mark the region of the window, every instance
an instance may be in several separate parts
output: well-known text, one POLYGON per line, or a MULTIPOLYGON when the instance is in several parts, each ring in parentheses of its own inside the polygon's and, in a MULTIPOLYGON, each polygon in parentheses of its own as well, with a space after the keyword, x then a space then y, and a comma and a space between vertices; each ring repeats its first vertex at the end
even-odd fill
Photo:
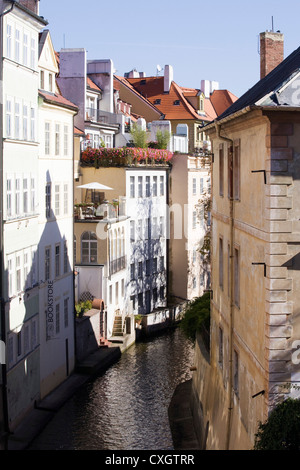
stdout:
POLYGON ((60 330, 60 304, 58 304, 60 303, 56 304, 55 312, 56 326, 56 330, 55 328, 56 334, 59 334, 60 330))
POLYGON ((157 273, 158 269, 157 262, 157 258, 153 258, 153 273, 157 273))
POLYGON ((144 177, 140 176, 138 178, 138 197, 142 197, 143 195, 143 178, 144 177))
POLYGON ((219 151, 219 195, 222 196, 224 195, 224 153, 223 144, 220 144, 219 151))
POLYGON ((236 248, 234 250, 234 301, 236 306, 239 307, 240 305, 240 276, 239 272, 240 266, 239 267, 240 262, 239 257, 240 257, 239 250, 240 249, 236 248))
POLYGON ((231 274, 231 269, 230 264, 231 256, 230 249, 230 245, 228 242, 227 251, 227 285, 227 293, 229 298, 230 296, 230 288, 231 282, 230 284, 231 274))
POLYGON ((52 92, 53 90, 53 77, 51 73, 49 75, 49 91, 52 92))
POLYGON ((151 231, 150 218, 146 218, 145 223, 145 239, 148 240, 151 238, 151 231))
POLYGON ((143 236, 142 238, 143 232, 142 234, 143 223, 142 219, 139 219, 137 225, 137 238, 138 240, 142 240, 143 236))
POLYGON ((115 303, 118 304, 119 302, 119 284, 117 281, 115 284, 115 303))
POLYGON ((28 106, 29 105, 25 104, 23 106, 23 138, 24 140, 28 140, 28 106))
POLYGON ((23 178, 23 210, 24 214, 26 214, 28 213, 29 199, 28 193, 29 193, 28 183, 28 179, 27 178, 23 178))
POLYGON ((164 194, 164 176, 160 176, 160 196, 163 196, 164 194))
POLYGON ((97 237, 95 233, 91 232, 85 232, 82 236, 81 240, 82 262, 87 264, 91 263, 92 264, 96 264, 97 262, 97 237))
POLYGON ((133 198, 135 197, 135 178, 136 177, 132 176, 130 178, 130 197, 133 198))
POLYGON ((135 221, 132 221, 131 219, 130 224, 130 241, 133 242, 135 241, 135 221))
POLYGON ((138 276, 140 279, 143 275, 143 262, 139 262, 138 265, 138 276))
POLYGON ((235 200, 239 200, 240 198, 240 143, 239 141, 240 140, 236 141, 234 145, 233 164, 233 196, 235 200))
POLYGON ((160 289, 160 300, 164 300, 165 292, 165 290, 164 286, 161 286, 160 289))
POLYGON ((146 260, 146 275, 150 275, 150 260, 148 260, 150 259, 146 260))
POLYGON ((238 394, 239 390, 239 358, 238 354, 236 350, 234 350, 233 367, 233 385, 235 393, 238 394))
POLYGON ((7 98, 6 101, 6 136, 8 137, 12 137, 12 100, 11 98, 7 98))
POLYGON ((203 178, 200 178, 200 194, 203 194, 204 190, 204 182, 203 178))
POLYGON ((223 290, 223 240, 220 236, 219 241, 219 285, 223 290))
POLYGON ((46 218, 50 218, 51 216, 51 183, 46 183, 45 190, 45 214, 46 218))
POLYGON ((196 289, 197 284, 196 277, 194 277, 193 280, 193 289, 196 289))
POLYGON ((60 126, 61 125, 57 124, 55 126, 55 155, 58 156, 60 152, 60 126))
POLYGON ((40 87, 43 91, 44 90, 45 82, 45 78, 44 71, 41 70, 40 75, 40 87))
POLYGON ((130 266, 130 279, 133 280, 135 279, 135 263, 132 263, 130 266))
POLYGON ((112 285, 110 285, 109 288, 109 304, 112 304, 112 285))
POLYGON ((67 273, 68 271, 69 258, 68 257, 68 248, 67 241, 64 241, 64 273, 67 273))
POLYGON ((20 215, 21 208, 20 203, 20 199, 21 195, 20 190, 21 192, 21 187, 20 178, 17 178, 15 181, 15 213, 17 216, 20 215))
POLYGON ((150 176, 146 176, 146 197, 150 197, 150 176))
POLYGON ((195 183, 197 183, 196 178, 193 178, 193 195, 196 195, 197 184, 195 183))
POLYGON ((30 115, 31 121, 30 125, 31 137, 31 141, 35 141, 35 108, 31 108, 31 117, 30 115))
POLYGON ((158 235, 158 230, 157 217, 153 217, 153 229, 152 233, 153 237, 151 238, 156 239, 157 239, 158 235))
POLYGON ((22 281, 21 264, 21 257, 19 253, 16 257, 16 286, 17 292, 21 292, 22 288, 22 281))
POLYGON ((164 256, 161 256, 160 259, 160 270, 161 272, 164 271, 165 267, 165 260, 164 256))
POLYGON ((133 296, 130 296, 130 300, 132 303, 132 309, 134 312, 135 308, 135 302, 136 298, 135 300, 135 295, 131 295, 133 296))
POLYGON ((143 293, 139 293, 138 296, 138 305, 141 309, 143 306, 143 293))
POLYGON ((9 297, 12 297, 14 292, 14 277, 13 260, 11 256, 7 261, 8 279, 8 293, 9 297))
POLYGON ((55 276, 56 278, 60 276, 60 244, 56 244, 58 245, 55 245, 55 276))
POLYGON ((157 176, 153 176, 153 196, 155 196, 156 198, 157 194, 157 176))
POLYGON ((7 57, 10 58, 12 57, 12 26, 9 24, 7 24, 7 39, 6 46, 7 50, 6 53, 7 57))
POLYGON ((35 211, 35 180, 34 178, 30 178, 30 209, 29 209, 31 213, 34 213, 35 211))
POLYGON ((218 362, 220 367, 223 368, 223 330, 220 326, 219 328, 219 336, 218 353, 218 362))
POLYGON ((156 304, 158 299, 158 295, 157 288, 154 288, 152 293, 153 297, 153 301, 154 305, 156 304))
POLYGON ((14 121, 15 127, 14 131, 15 137, 16 139, 20 139, 20 104, 19 102, 15 102, 15 114, 14 121))
POLYGON ((7 208, 7 217, 11 217, 12 215, 12 179, 7 179, 6 184, 6 190, 7 208))
POLYGON ((193 211, 192 224, 192 228, 195 229, 196 229, 197 219, 197 215, 196 211, 193 211))
POLYGON ((49 155, 50 153, 50 124, 51 123, 47 122, 45 124, 45 155, 49 155))
POLYGON ((160 237, 164 237, 165 233, 165 223, 164 218, 162 215, 160 218, 160 237))
POLYGON ((68 298, 64 299, 64 327, 67 328, 68 326, 68 298))
POLYGON ((31 38, 31 47, 30 64, 32 69, 35 69, 36 65, 36 42, 34 38, 31 38))
POLYGON ((60 215, 60 185, 56 184, 55 187, 55 215, 58 216, 60 215))
POLYGON ((67 215, 68 213, 68 184, 64 184, 64 214, 67 215))
POLYGON ((28 64, 28 34, 26 33, 24 33, 23 38, 23 65, 27 66, 28 64))
POLYGON ((69 135, 69 130, 67 125, 64 125, 64 156, 68 156, 68 151, 69 135))
POLYGON ((50 280, 51 272, 51 249, 50 247, 46 247, 45 250, 45 266, 44 264, 45 270, 45 281, 46 281, 50 280))
POLYGON ((30 270, 29 261, 30 260, 28 251, 26 251, 24 252, 23 263, 24 283, 24 290, 25 290, 30 287, 31 283, 29 274, 30 270))

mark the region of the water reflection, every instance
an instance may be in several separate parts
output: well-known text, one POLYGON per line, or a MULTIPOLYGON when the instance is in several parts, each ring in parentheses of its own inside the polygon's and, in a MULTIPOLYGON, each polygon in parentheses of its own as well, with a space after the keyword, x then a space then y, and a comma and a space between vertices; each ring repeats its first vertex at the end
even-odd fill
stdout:
POLYGON ((107 450, 172 450, 173 447, 168 418, 168 407, 175 388, 180 383, 191 378, 189 367, 193 362, 194 351, 192 345, 183 336, 182 332, 178 329, 145 342, 136 344, 123 354, 119 362, 110 368, 106 373, 84 387, 71 399, 67 402, 32 445, 30 449, 107 450))

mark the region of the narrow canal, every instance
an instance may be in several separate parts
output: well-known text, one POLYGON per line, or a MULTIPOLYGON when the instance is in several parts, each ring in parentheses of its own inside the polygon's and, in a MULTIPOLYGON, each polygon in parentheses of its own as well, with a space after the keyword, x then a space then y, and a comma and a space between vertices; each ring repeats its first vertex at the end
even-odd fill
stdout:
POLYGON ((147 341, 137 343, 123 353, 119 361, 100 376, 80 389, 59 411, 31 446, 30 450, 172 450, 173 446, 168 417, 168 407, 175 389, 178 384, 191 378, 190 367, 193 363, 194 351, 192 344, 184 337, 181 329, 177 328, 147 341))

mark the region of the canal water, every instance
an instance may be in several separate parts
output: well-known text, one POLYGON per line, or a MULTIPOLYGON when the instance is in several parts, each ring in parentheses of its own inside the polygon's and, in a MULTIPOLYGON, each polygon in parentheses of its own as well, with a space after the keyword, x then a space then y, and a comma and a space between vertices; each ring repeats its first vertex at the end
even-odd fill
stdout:
POLYGON ((173 446, 168 417, 168 409, 172 396, 177 385, 191 378, 190 367, 193 363, 194 353, 193 345, 185 338, 179 327, 154 338, 135 344, 123 353, 119 361, 108 369, 105 373, 83 387, 61 408, 43 431, 31 445, 30 450, 172 450, 173 446))

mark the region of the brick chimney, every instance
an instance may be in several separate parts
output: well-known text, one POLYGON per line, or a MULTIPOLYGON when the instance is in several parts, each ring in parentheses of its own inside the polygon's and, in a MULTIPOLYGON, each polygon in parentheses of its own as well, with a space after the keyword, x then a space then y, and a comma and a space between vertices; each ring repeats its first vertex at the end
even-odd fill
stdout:
POLYGON ((279 32, 271 32, 267 31, 260 34, 260 79, 264 78, 268 74, 283 61, 284 57, 284 35, 279 32))
POLYGON ((39 0, 19 0, 19 3, 25 7, 30 10, 37 15, 39 15, 39 0))

